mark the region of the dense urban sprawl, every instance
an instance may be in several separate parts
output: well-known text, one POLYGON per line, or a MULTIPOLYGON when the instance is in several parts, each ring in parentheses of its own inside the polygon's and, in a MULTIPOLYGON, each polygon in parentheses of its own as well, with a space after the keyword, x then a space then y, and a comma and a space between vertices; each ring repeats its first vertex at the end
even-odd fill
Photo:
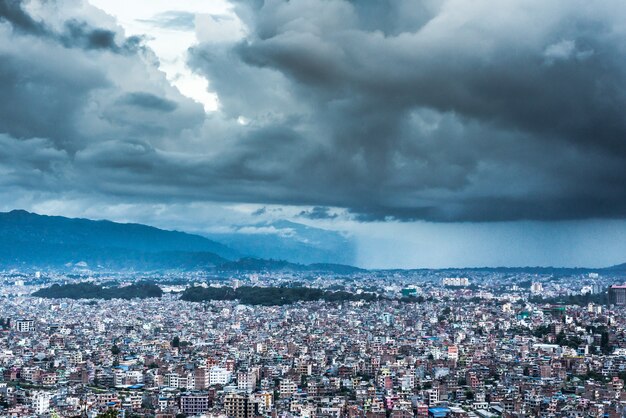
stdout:
POLYGON ((626 290, 617 276, 589 273, 562 274, 499 270, 438 271, 372 271, 350 275, 308 276, 304 273, 245 273, 213 278, 200 272, 151 275, 77 273, 3 272, 0 279, 0 416, 153 416, 163 418, 190 416, 246 418, 258 417, 366 418, 538 416, 551 417, 622 417, 626 403, 626 290), (32 296, 39 290, 88 281, 86 299, 32 296), (239 299, 190 301, 180 297, 194 287, 206 294, 245 294, 236 289, 247 289, 245 304, 239 299), (122 299, 126 285, 139 282, 150 290, 150 297, 122 299), (295 298, 267 304, 267 292, 276 290, 295 298), (321 295, 319 300, 297 299, 302 295, 321 295), (333 301, 332 294, 345 295, 333 301))

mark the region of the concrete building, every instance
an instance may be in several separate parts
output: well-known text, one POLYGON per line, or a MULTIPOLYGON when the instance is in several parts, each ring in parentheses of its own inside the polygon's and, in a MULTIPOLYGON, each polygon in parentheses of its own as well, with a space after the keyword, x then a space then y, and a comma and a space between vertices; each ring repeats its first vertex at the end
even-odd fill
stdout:
POLYGON ((12 328, 17 331, 20 332, 31 332, 35 330, 34 320, 28 319, 19 319, 11 322, 12 328))
POLYGON ((31 399, 33 409, 37 415, 42 415, 48 413, 50 408, 50 404, 51 394, 47 392, 37 391, 32 394, 32 401, 31 399))
POLYGON ((189 416, 201 415, 202 414, 209 410, 209 396, 206 394, 191 394, 181 396, 181 408, 183 413, 189 416))
POLYGON ((218 384, 221 385, 226 385, 231 381, 232 373, 225 368, 215 366, 210 369, 209 375, 209 379, 210 385, 214 385, 218 384))
POLYGON ((254 416, 258 413, 258 404, 256 400, 249 395, 243 394, 231 393, 226 396, 224 402, 225 413, 230 418, 250 418, 254 416))
POLYGON ((609 289, 609 303, 615 305, 622 306, 626 305, 626 285, 612 285, 609 289))

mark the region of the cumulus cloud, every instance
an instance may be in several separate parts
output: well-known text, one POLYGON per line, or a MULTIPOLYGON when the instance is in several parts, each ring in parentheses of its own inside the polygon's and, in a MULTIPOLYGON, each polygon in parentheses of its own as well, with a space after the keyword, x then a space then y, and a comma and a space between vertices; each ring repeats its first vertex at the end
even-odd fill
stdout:
POLYGON ((302 217, 314 220, 327 219, 334 219, 339 216, 336 212, 332 212, 330 208, 326 207, 315 206, 309 210, 304 210, 299 213, 299 216, 302 217))
MULTIPOLYGON (((268 124, 293 127, 304 150, 298 157, 289 158, 294 172, 307 172, 309 180, 302 183, 314 200, 300 199, 294 192, 293 201, 347 207, 363 219, 496 220, 528 218, 551 219, 623 215, 624 197, 618 185, 625 174, 619 162, 624 156, 623 80, 625 66, 616 58, 623 51, 621 24, 625 9, 616 2, 600 8, 580 2, 508 2, 495 6, 489 2, 434 1, 428 2, 318 2, 303 1, 238 1, 238 12, 253 34, 223 55, 204 60, 206 74, 219 87, 237 78, 214 70, 223 64, 236 62, 233 54, 243 62, 239 67, 254 73, 256 81, 274 79, 272 92, 297 103, 297 107, 282 107, 268 124), (412 7, 419 16, 402 13, 412 7), (548 57, 554 65, 543 65, 548 57)), ((241 105, 239 111, 255 113, 241 105)))
POLYGON ((193 16, 177 10, 154 17, 154 25, 188 31, 193 17, 201 42, 189 51, 189 67, 207 79, 219 98, 219 109, 211 114, 175 89, 158 69, 157 59, 139 38, 127 38, 111 17, 79 0, 58 0, 51 2, 0 0, 0 139, 5 146, 0 155, 3 189, 30 191, 42 189, 142 202, 231 202, 311 206, 299 216, 317 219, 333 217, 329 207, 346 209, 362 221, 396 218, 401 220, 470 221, 620 217, 626 216, 626 114, 626 66, 624 62, 626 6, 616 0, 594 5, 581 0, 500 2, 448 0, 331 1, 299 0, 233 1, 239 21, 193 16), (220 24, 230 27, 230 35, 216 39, 211 35, 220 24))
POLYGON ((143 108, 165 112, 172 112, 177 108, 177 104, 174 101, 162 98, 150 93, 138 92, 131 92, 121 97, 118 103, 143 108))

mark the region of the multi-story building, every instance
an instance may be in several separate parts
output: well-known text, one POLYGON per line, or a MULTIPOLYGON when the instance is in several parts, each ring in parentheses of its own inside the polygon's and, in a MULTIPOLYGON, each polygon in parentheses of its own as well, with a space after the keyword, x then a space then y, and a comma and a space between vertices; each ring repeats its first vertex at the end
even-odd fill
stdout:
POLYGON ((253 391, 256 385, 256 376, 254 373, 247 371, 242 371, 237 374, 237 385, 239 390, 249 392, 249 393, 253 391))
POLYGON ((203 390, 209 387, 210 383, 210 377, 209 370, 205 367, 199 367, 194 370, 194 390, 203 390))
POLYGON ((224 402, 225 413, 230 418, 250 418, 254 416, 258 413, 258 402, 252 397, 250 395, 244 394, 231 393, 226 396, 224 402))
POLYGON ((218 384, 221 385, 225 385, 231 381, 232 373, 225 368, 215 366, 210 369, 209 375, 209 379, 210 385, 214 385, 218 384))
POLYGON ((181 396, 181 409, 184 414, 192 416, 199 415, 204 413, 209 410, 209 396, 206 394, 190 394, 181 396))
POLYGON ((41 391, 37 391, 32 393, 31 398, 32 407, 36 415, 42 415, 48 413, 50 408, 50 404, 51 394, 47 392, 41 391))
POLYGON ((291 380, 289 379, 284 379, 280 381, 279 389, 280 397, 283 398, 287 398, 292 396, 294 392, 296 392, 297 388, 297 384, 291 380))
POLYGON ((469 286, 470 282, 468 278, 464 277, 450 277, 442 279, 442 285, 447 286, 461 287, 462 286, 469 286))
POLYGON ((12 328, 17 331, 20 332, 31 332, 35 330, 35 327, 34 320, 28 319, 16 319, 18 320, 11 321, 12 328))
POLYGON ((609 304, 621 306, 626 305, 626 285, 612 285, 609 289, 609 304))

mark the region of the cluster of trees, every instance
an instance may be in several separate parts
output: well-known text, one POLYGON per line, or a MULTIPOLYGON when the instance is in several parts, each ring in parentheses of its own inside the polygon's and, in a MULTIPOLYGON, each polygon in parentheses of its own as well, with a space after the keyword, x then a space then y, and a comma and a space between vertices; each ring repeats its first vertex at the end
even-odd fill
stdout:
POLYGON ((529 298, 529 302, 533 303, 542 304, 548 303, 553 304, 575 305, 580 306, 585 306, 591 303, 602 305, 608 304, 608 292, 603 292, 605 293, 591 294, 591 293, 566 296, 562 296, 554 298, 543 298, 538 296, 536 297, 529 298))
POLYGON ((246 286, 235 289, 228 287, 189 287, 182 293, 181 300, 196 302, 215 300, 239 300, 242 304, 253 305, 263 305, 267 306, 291 304, 300 301, 314 301, 318 300, 331 301, 354 301, 358 300, 371 301, 378 300, 378 296, 371 293, 354 294, 349 292, 341 291, 328 291, 320 289, 301 287, 252 287, 246 286))
POLYGON ((170 343, 171 346, 174 347, 186 347, 192 345, 190 342, 186 341, 181 341, 179 337, 177 336, 176 335, 170 343))
POLYGON ((45 298, 93 299, 110 299, 159 298, 163 295, 162 289, 155 284, 146 282, 138 283, 123 287, 107 287, 90 283, 82 283, 62 285, 55 284, 47 288, 41 289, 33 293, 33 296, 45 298))
POLYGON ((551 329, 550 325, 540 325, 532 331, 532 335, 538 338, 542 338, 551 333, 551 329))
POLYGON ((568 336, 563 332, 556 335, 555 343, 562 346, 566 346, 571 348, 576 349, 583 344, 583 340, 579 336, 573 335, 568 336))
POLYGON ((423 296, 407 295, 409 296, 404 296, 398 300, 402 301, 400 302, 409 303, 423 303, 427 300, 431 301, 434 299, 430 298, 424 298, 424 296, 423 296))

